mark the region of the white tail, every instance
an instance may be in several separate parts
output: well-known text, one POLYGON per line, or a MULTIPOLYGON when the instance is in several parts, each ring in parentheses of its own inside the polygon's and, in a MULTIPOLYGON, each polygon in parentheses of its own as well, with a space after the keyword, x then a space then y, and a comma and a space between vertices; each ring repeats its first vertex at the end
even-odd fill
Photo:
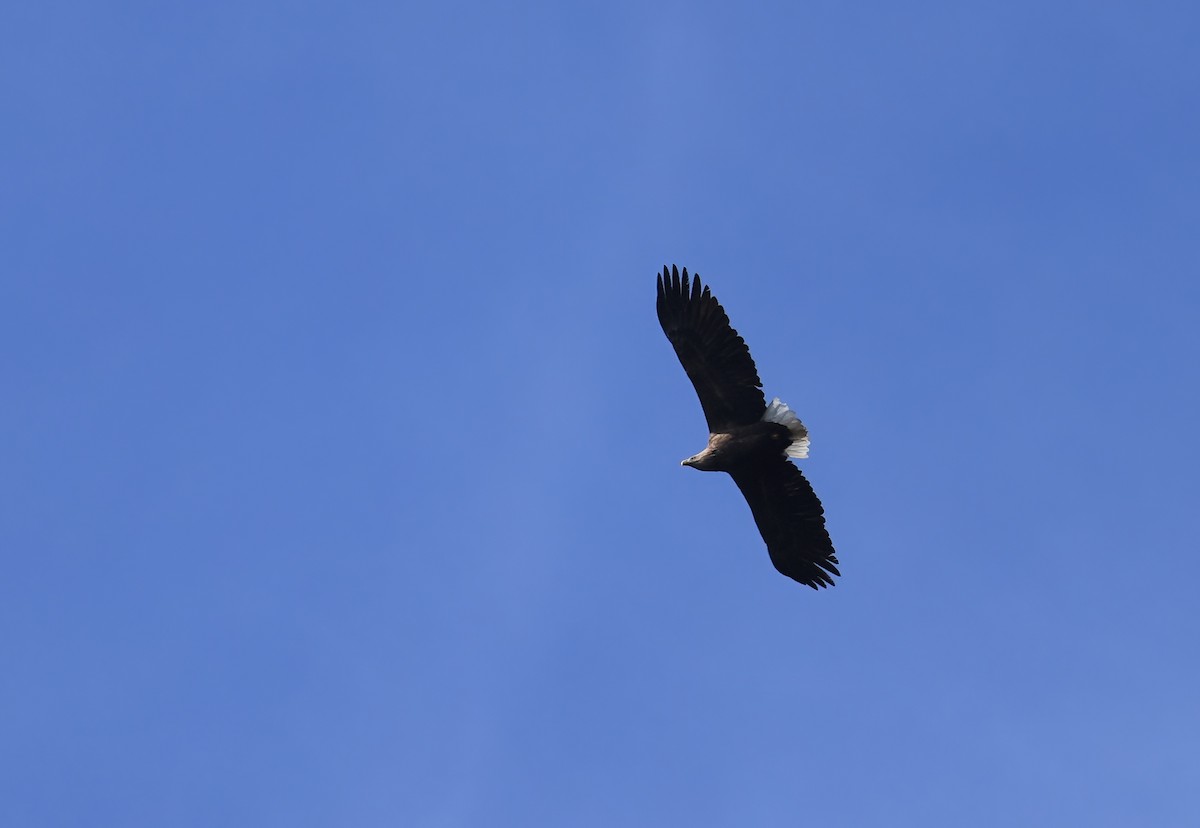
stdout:
POLYGON ((778 398, 774 398, 765 411, 762 420, 781 424, 787 427, 792 436, 792 441, 784 451, 787 456, 795 458, 804 458, 808 456, 809 445, 808 430, 790 408, 778 398))

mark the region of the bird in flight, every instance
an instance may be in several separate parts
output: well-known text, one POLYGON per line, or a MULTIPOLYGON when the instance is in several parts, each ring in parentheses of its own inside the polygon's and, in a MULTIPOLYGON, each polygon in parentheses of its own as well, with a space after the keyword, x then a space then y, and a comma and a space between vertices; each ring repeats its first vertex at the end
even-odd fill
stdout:
POLYGON ((657 278, 657 317, 698 395, 710 432, 707 448, 680 463, 704 471, 728 472, 746 499, 777 571, 814 589, 834 585, 833 575, 840 576, 837 557, 826 528, 823 507, 806 479, 789 458, 806 458, 809 450, 809 432, 792 410, 777 398, 767 405, 754 361, 744 340, 731 325, 723 308, 700 279, 672 266, 657 278))

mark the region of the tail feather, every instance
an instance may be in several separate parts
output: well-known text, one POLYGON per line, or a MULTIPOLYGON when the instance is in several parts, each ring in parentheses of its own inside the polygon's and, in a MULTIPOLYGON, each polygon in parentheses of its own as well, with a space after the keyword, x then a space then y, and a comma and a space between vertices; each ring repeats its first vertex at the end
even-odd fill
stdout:
POLYGON ((761 420, 781 424, 787 427, 792 436, 792 441, 785 450, 786 456, 794 458, 807 458, 810 443, 807 429, 792 410, 776 396, 768 406, 761 420))

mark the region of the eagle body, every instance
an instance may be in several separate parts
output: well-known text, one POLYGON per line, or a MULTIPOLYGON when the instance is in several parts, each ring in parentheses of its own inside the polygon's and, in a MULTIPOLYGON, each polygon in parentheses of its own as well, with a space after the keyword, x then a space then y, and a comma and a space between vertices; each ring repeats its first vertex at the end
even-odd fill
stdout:
POLYGON ((833 577, 840 575, 837 557, 825 526, 824 509, 806 479, 789 458, 807 458, 809 446, 808 430, 790 408, 777 398, 767 404, 757 371, 746 344, 730 324, 725 311, 696 275, 690 279, 686 269, 664 268, 658 279, 657 316, 699 398, 710 431, 706 449, 681 463, 705 471, 728 472, 745 498, 777 571, 814 589, 834 585, 833 577))
POLYGON ((710 435, 708 444, 703 452, 681 461, 681 465, 689 466, 704 471, 722 471, 731 473, 743 467, 752 467, 763 460, 777 456, 792 442, 792 435, 786 426, 774 422, 760 421, 749 425, 734 427, 728 431, 710 435))

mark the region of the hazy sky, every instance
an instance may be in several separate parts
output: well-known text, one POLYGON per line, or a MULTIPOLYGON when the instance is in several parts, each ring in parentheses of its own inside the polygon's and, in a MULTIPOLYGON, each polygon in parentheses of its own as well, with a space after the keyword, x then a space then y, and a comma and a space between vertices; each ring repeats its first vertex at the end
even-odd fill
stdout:
POLYGON ((1194 826, 1200 823, 1200 435, 1200 13, 1194 3, 428 3, 66 3, 11 3, 0 14, 0 389, 0 823, 12 826, 998 826, 1194 826), (751 347, 767 390, 798 410, 813 434, 805 472, 822 499, 845 577, 819 594, 777 575, 732 481, 679 466, 707 437, 699 404, 654 316, 655 272, 672 262, 703 275, 751 347))

